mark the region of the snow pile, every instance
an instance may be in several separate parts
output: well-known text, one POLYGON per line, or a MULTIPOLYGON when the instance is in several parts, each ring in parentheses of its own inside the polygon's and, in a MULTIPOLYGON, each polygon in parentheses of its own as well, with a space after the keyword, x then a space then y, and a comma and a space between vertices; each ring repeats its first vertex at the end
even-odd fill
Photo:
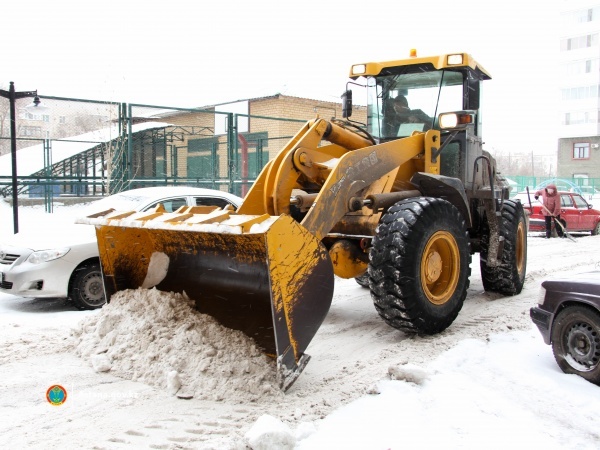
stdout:
POLYGON ((249 446, 252 450, 292 450, 296 444, 296 439, 293 432, 288 426, 278 419, 270 415, 264 414, 255 422, 251 428, 245 435, 247 441, 249 446))
POLYGON ((97 372, 109 372, 120 377, 154 385, 180 397, 233 402, 244 402, 267 398, 272 399, 283 395, 277 387, 275 362, 264 355, 251 339, 241 332, 223 327, 213 317, 200 313, 194 309, 194 301, 181 294, 139 288, 117 292, 98 313, 85 319, 73 330, 76 352, 80 357, 88 359, 97 372))
POLYGON ((429 375, 427 371, 418 366, 407 363, 390 366, 388 369, 388 374, 391 380, 400 380, 413 383, 418 385, 422 384, 429 379, 429 375))

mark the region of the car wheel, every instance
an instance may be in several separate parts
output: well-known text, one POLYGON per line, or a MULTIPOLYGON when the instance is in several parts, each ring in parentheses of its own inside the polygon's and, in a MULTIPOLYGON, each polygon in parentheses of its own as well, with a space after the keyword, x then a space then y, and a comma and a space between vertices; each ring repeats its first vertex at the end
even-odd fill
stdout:
POLYGON ((557 315, 553 326, 551 338, 553 352, 557 363, 563 372, 578 375, 595 384, 600 385, 600 313, 586 306, 571 306, 566 308, 557 315))
POLYGON ((591 232, 591 235, 595 236, 600 234, 600 222, 598 222, 595 227, 591 232))
POLYGON ((69 297, 74 303, 77 308, 84 310, 96 309, 102 307, 106 302, 100 265, 95 263, 80 266, 74 273, 70 288, 69 297))

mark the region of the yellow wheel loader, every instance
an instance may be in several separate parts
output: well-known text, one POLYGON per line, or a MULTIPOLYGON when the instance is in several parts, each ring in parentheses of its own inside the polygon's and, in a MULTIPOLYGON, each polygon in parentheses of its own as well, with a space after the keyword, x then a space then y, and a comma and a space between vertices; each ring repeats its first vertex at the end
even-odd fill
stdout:
POLYGON ((525 284, 527 233, 525 213, 520 203, 508 199, 509 185, 496 169, 495 161, 481 146, 480 86, 490 76, 469 54, 461 53, 384 62, 353 65, 348 83, 365 90, 367 107, 366 124, 351 120, 353 90, 342 94, 343 119, 311 119, 264 168, 237 211, 186 207, 169 214, 159 207, 151 212, 112 211, 79 220, 96 226, 107 299, 118 290, 141 287, 188 293, 199 311, 213 316, 225 326, 243 331, 277 361, 279 384, 284 391, 293 383, 309 359, 304 352, 328 313, 334 290, 334 276, 353 278, 369 289, 376 309, 386 323, 407 333, 437 334, 451 325, 462 307, 469 284, 471 255, 479 252, 484 289, 508 295, 517 295, 525 284))

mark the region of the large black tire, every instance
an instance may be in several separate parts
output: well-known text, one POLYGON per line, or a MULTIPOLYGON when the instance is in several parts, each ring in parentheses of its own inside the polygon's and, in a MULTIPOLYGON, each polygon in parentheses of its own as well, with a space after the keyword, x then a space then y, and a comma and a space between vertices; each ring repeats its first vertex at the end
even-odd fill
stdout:
POLYGON ((486 220, 484 224, 481 242, 480 259, 480 267, 483 286, 486 291, 496 292, 505 295, 516 295, 520 293, 525 281, 527 257, 527 228, 526 217, 521 203, 513 200, 505 200, 503 206, 501 214, 501 234, 504 238, 504 244, 502 252, 501 264, 497 266, 488 266, 487 262, 489 243, 489 229, 486 220))
POLYGON ((77 308, 84 310, 90 310, 102 307, 106 302, 101 270, 99 263, 88 263, 77 268, 73 275, 72 280, 70 284, 69 297, 73 302, 77 308))
POLYGON ((382 217, 372 244, 369 267, 371 295, 379 315, 391 326, 406 332, 429 335, 441 332, 452 324, 462 307, 469 284, 471 254, 469 240, 464 217, 451 203, 443 199, 422 197, 417 199, 403 200, 392 206, 382 217))
POLYGON ((364 274, 357 277, 355 277, 355 279, 356 283, 365 288, 369 288, 369 277, 368 272, 365 272, 364 274))
POLYGON ((600 233, 600 221, 599 224, 598 222, 592 231, 591 229, 591 235, 594 236, 599 235, 600 233))
POLYGON ((553 352, 556 362, 564 373, 578 375, 595 384, 600 385, 600 314, 592 308, 586 306, 577 305, 566 308, 559 313, 555 319, 551 335, 551 340, 553 352))

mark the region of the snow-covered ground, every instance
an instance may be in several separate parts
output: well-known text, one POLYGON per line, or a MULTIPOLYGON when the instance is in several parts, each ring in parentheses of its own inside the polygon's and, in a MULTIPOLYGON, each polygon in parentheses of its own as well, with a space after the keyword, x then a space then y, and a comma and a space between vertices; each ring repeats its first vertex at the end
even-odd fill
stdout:
MULTIPOLYGON (((432 337, 410 337, 386 325, 375 312, 368 291, 351 280, 337 279, 331 311, 306 352, 312 357, 303 374, 285 395, 272 388, 268 374, 259 373, 267 364, 249 345, 243 353, 227 346, 243 347, 240 337, 217 340, 222 330, 183 313, 185 298, 154 292, 144 308, 142 292, 131 292, 131 304, 119 309, 112 303, 101 310, 83 313, 62 300, 26 299, 0 294, 0 380, 4 399, 0 404, 0 433, 10 448, 78 448, 123 449, 127 448, 256 449, 398 449, 406 447, 592 449, 600 448, 600 388, 574 375, 563 375, 530 319, 528 309, 536 303, 540 282, 549 277, 591 270, 600 266, 600 236, 578 235, 575 243, 567 239, 541 239, 538 234, 529 234, 527 283, 521 295, 509 298, 483 292, 477 258, 472 265, 471 283, 466 303, 454 324, 447 331, 432 337), (69 393, 65 404, 52 407, 45 399, 47 388, 58 383, 69 393), (184 395, 173 395, 180 383, 184 395), (192 365, 197 376, 189 377, 192 365)), ((25 232, 33 223, 47 223, 47 232, 60 233, 53 223, 76 213, 77 207, 57 207, 51 218, 39 207, 20 207, 20 229, 25 232)), ((11 207, 0 201, 0 240, 13 232, 11 207)))

